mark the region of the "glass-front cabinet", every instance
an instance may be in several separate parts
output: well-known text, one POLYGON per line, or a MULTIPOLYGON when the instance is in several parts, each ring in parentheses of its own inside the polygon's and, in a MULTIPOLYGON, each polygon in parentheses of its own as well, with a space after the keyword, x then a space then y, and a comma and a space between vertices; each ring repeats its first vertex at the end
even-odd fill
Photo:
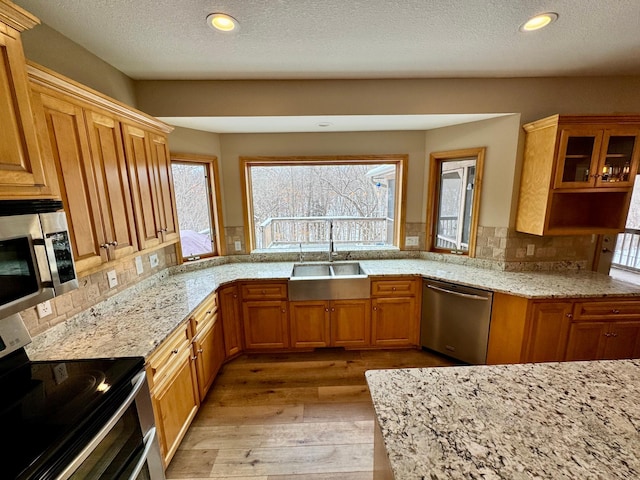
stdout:
POLYGON ((631 186, 638 166, 640 130, 632 128, 600 129, 585 127, 574 127, 561 129, 558 149, 558 165, 554 188, 580 188, 603 187, 623 188, 631 186))

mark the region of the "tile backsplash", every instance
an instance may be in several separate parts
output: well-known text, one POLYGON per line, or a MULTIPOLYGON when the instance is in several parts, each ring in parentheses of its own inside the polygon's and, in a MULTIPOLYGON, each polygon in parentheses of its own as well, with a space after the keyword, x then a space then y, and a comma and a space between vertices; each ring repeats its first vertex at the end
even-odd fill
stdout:
POLYGON ((106 265, 97 272, 79 275, 79 288, 50 300, 52 307, 52 313, 42 318, 38 317, 37 308, 33 307, 23 311, 20 314, 32 337, 44 331, 82 311, 90 308, 100 302, 116 294, 169 267, 176 265, 177 261, 175 244, 149 252, 141 252, 137 255, 114 261, 106 265), (115 269, 118 285, 110 289, 107 274, 107 273, 115 269), (139 256, 141 258, 143 270, 141 274, 137 273, 135 258, 139 256), (150 259, 150 255, 157 255, 158 265, 152 269, 150 259))

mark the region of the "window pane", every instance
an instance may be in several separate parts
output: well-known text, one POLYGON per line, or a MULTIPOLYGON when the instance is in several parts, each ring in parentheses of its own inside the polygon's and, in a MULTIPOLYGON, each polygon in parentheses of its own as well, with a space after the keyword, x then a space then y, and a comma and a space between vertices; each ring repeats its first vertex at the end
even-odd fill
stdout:
POLYGON ((212 231, 211 227, 208 180, 205 166, 200 164, 191 164, 173 163, 172 168, 176 198, 176 204, 178 216, 182 251, 185 258, 203 255, 212 253, 212 231))
POLYGON ((250 166, 251 192, 256 244, 256 249, 293 249, 303 244, 306 250, 324 250, 328 248, 329 236, 329 222, 333 220, 333 235, 335 247, 378 245, 392 245, 394 237, 396 164, 354 164, 292 165, 275 164, 271 166, 250 166))
POLYGON ((438 217, 436 227, 436 238, 434 243, 437 249, 455 250, 465 252, 469 251, 469 243, 471 226, 475 172, 475 160, 471 159, 443 161, 440 164, 440 173, 438 209, 438 217))

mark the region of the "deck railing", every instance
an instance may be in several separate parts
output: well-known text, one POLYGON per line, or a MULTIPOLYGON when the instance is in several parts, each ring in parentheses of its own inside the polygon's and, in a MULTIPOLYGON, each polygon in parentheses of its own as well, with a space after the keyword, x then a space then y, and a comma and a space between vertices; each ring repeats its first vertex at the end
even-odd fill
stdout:
POLYGON ((627 229, 622 233, 618 233, 612 264, 612 266, 619 268, 640 272, 640 230, 636 229, 627 229))
POLYGON ((258 249, 295 248, 300 244, 307 246, 314 246, 327 245, 329 240, 329 226, 333 221, 333 239, 335 245, 345 244, 360 245, 393 245, 394 220, 390 218, 382 217, 369 218, 357 217, 334 217, 314 216, 312 217, 278 217, 268 218, 257 227, 256 241, 258 249))

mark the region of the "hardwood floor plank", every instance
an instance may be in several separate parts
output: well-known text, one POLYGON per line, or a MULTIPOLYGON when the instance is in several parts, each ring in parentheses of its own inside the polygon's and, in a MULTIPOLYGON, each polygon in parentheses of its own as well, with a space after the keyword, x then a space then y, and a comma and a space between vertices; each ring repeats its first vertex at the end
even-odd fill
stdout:
POLYGON ((313 423, 328 422, 351 421, 374 420, 374 412, 373 405, 369 402, 358 402, 356 403, 327 403, 305 404, 302 421, 313 423))
POLYGON ((319 402, 332 402, 341 403, 349 401, 350 402, 371 402, 371 397, 368 388, 366 385, 344 386, 324 386, 318 387, 318 398, 319 402))
POLYGON ((299 475, 272 475, 268 476, 268 480, 372 480, 373 474, 372 472, 341 472, 339 473, 311 474, 299 475))
POLYGON ((207 478, 213 467, 218 451, 217 449, 201 449, 199 450, 179 448, 173 458, 166 471, 166 479, 207 478))
POLYGON ((202 405, 192 425, 197 426, 243 425, 258 424, 264 425, 284 423, 295 423, 303 421, 305 405, 301 404, 279 405, 232 406, 221 406, 208 402, 202 405))
POLYGON ((357 421, 353 422, 305 423, 270 425, 249 425, 206 427, 191 427, 182 442, 181 449, 189 450, 202 449, 206 450, 223 449, 240 449, 330 445, 344 445, 370 443, 373 436, 373 421, 357 421))
POLYGON ((278 405, 290 403, 294 403, 319 402, 318 387, 303 387, 289 388, 285 387, 277 388, 261 387, 257 388, 247 387, 222 387, 212 400, 218 405, 223 406, 246 406, 269 405, 278 405))
POLYGON ((373 444, 354 445, 310 446, 278 448, 228 449, 220 450, 213 468, 210 474, 211 478, 223 478, 238 475, 277 475, 292 474, 296 475, 326 473, 372 471, 373 467, 373 444))

